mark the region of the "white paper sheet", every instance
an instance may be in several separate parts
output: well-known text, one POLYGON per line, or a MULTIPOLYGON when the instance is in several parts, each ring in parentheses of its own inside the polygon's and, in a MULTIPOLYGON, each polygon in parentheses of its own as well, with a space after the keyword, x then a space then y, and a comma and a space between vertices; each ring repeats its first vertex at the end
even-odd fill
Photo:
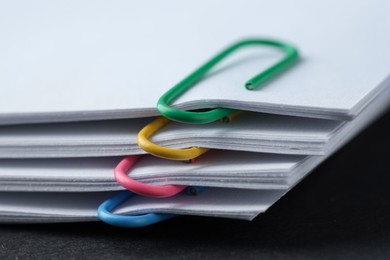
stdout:
MULTIPOLYGON (((221 152, 211 151, 203 157, 195 164, 186 164, 178 162, 174 162, 149 156, 141 159, 132 173, 132 177, 143 182, 158 184, 177 183, 223 187, 247 187, 246 181, 253 188, 261 188, 264 183, 274 179, 275 185, 282 184, 283 188, 289 187, 287 181, 292 170, 305 160, 305 156, 279 155, 252 153, 225 151, 221 152)), ((118 185, 114 179, 113 170, 121 158, 108 158, 56 159, 0 160, 0 190, 7 191, 88 191, 117 190, 124 189, 118 185)))
MULTIPOLYGON (((266 152, 292 154, 323 155, 327 143, 345 122, 338 121, 254 113, 243 113, 232 122, 228 124, 217 122, 205 125, 189 125, 172 122, 152 137, 152 141, 163 146, 182 148, 194 146, 217 149, 240 150, 258 152, 266 152)), ((0 158, 45 158, 114 156, 146 153, 136 144, 136 137, 141 128, 154 119, 135 119, 69 123, 4 126, 0 127, 0 158)))
MULTIPOLYGON (((151 139, 158 144, 164 146, 180 148, 195 146, 218 149, 236 150, 285 154, 318 155, 326 155, 339 142, 346 138, 356 129, 362 129, 383 112, 388 102, 390 86, 377 99, 354 120, 347 122, 253 113, 243 114, 230 124, 215 123, 206 125, 191 125, 171 123, 151 139)), ((135 139, 138 132, 150 119, 130 119, 128 120, 105 121, 19 126, 4 126, 0 128, 0 158, 46 158, 125 155, 145 153, 137 146, 135 139)))
MULTIPOLYGON (((154 212, 206 216, 221 217, 251 220, 260 213, 264 212, 283 195, 287 191, 283 190, 262 191, 260 190, 241 190, 210 188, 195 196, 186 195, 182 193, 170 198, 163 199, 149 198, 138 196, 134 196, 114 211, 114 213, 125 215, 132 215, 143 214, 154 212)), ((115 194, 114 192, 84 193, 43 193, 13 192, 13 193, 0 193, 0 223, 74 222, 79 221, 97 221, 97 208, 102 202, 115 194)))
MULTIPOLYGON (((329 145, 325 156, 309 156, 266 154, 246 152, 228 151, 210 151, 203 155, 195 164, 186 164, 148 156, 141 160, 131 171, 131 176, 138 180, 159 185, 168 184, 198 185, 220 187, 263 189, 287 189, 295 184, 336 150, 367 126, 373 120, 382 114, 389 106, 388 101, 390 97, 390 87, 381 95, 358 117, 350 123, 346 131, 338 131, 333 140, 329 145)), ((121 189, 114 181, 113 172, 114 166, 119 162, 120 158, 91 158, 81 159, 0 160, 0 189, 17 191, 24 190, 37 191, 41 190, 48 191, 92 191, 121 189)))
POLYGON ((162 94, 205 61, 232 41, 249 36, 268 36, 287 40, 297 45, 302 53, 302 62, 259 90, 247 91, 242 87, 246 80, 280 57, 280 53, 266 47, 238 54, 234 61, 222 66, 223 70, 208 78, 193 88, 177 101, 177 105, 183 108, 199 108, 221 106, 265 112, 328 118, 351 119, 359 113, 389 81, 390 65, 390 33, 389 1, 328 1, 319 3, 310 1, 242 1, 236 2, 216 1, 212 3, 205 1, 182 2, 178 1, 145 1, 134 3, 126 1, 103 2, 87 1, 67 1, 62 3, 43 1, 8 1, 0 4, 0 33, 2 37, 0 44, 0 124, 86 120, 109 118, 129 118, 156 115, 155 103, 162 94))

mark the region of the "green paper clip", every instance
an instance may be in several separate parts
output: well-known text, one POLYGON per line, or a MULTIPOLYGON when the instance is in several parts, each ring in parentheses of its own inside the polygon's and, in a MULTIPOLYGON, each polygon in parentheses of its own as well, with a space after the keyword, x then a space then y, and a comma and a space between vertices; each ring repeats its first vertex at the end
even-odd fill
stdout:
POLYGON ((201 80, 212 68, 226 57, 237 50, 244 47, 253 45, 270 46, 278 48, 285 52, 285 56, 279 61, 265 70, 261 72, 246 82, 245 85, 246 89, 251 90, 255 89, 265 82, 281 73, 295 63, 298 59, 299 55, 298 51, 294 46, 278 41, 266 39, 248 39, 246 40, 240 41, 230 46, 211 59, 160 97, 157 104, 157 109, 162 115, 174 121, 185 123, 200 124, 210 123, 228 116, 232 113, 236 112, 236 110, 227 108, 217 108, 204 112, 187 111, 174 108, 170 106, 175 100, 191 87, 201 80))

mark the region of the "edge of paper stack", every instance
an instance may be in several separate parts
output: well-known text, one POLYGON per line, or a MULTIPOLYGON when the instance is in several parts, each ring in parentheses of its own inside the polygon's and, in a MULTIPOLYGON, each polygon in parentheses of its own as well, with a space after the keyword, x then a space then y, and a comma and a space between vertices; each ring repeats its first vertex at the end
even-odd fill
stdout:
MULTIPOLYGON (((26 112, 24 106, 6 97, 0 115, 0 223, 39 223, 93 221, 101 220, 114 225, 125 227, 138 227, 156 223, 176 215, 191 215, 251 220, 263 213, 325 160, 385 112, 390 107, 390 77, 386 62, 382 60, 369 80, 364 81, 360 73, 364 68, 357 65, 360 57, 356 52, 355 68, 347 71, 350 75, 336 71, 351 60, 347 50, 329 53, 329 61, 340 55, 340 68, 331 68, 312 62, 313 71, 306 67, 305 59, 316 58, 312 44, 316 39, 302 37, 302 51, 304 58, 284 74, 267 83, 265 90, 254 91, 253 95, 247 97, 244 90, 233 91, 217 89, 209 86, 243 86, 230 77, 252 73, 259 59, 244 59, 244 66, 232 66, 201 81, 199 87, 191 88, 188 93, 179 98, 175 107, 186 109, 212 109, 226 106, 230 109, 242 109, 243 113, 227 124, 218 122, 202 125, 187 124, 172 122, 152 137, 151 141, 163 147, 182 149, 190 147, 212 149, 189 163, 164 159, 149 155, 137 145, 137 134, 143 127, 151 122, 157 114, 157 109, 151 106, 167 89, 156 87, 158 91, 131 89, 129 93, 144 93, 139 96, 125 96, 134 107, 115 106, 111 103, 100 110, 76 110, 81 106, 77 102, 70 104, 70 111, 59 101, 61 111, 50 111, 42 104, 42 111, 27 102, 25 106, 35 110, 26 112), (187 187, 173 196, 161 198, 131 194, 119 203, 119 195, 127 193, 114 174, 115 167, 126 157, 143 156, 126 174, 134 182, 152 186, 187 187), (304 74, 311 71, 317 77, 323 66, 335 74, 326 79, 318 78, 318 93, 311 89, 307 92, 296 93, 290 92, 294 85, 301 90, 306 89, 304 74), (342 84, 355 83, 362 80, 366 85, 356 87, 356 92, 343 93, 342 84), (326 92, 326 87, 337 89, 336 94, 326 92), (196 194, 188 195, 190 188, 199 189, 196 194), (322 94, 324 98, 312 103, 322 94), (347 77, 354 77, 354 81, 347 81, 347 77), (278 90, 285 97, 277 97, 278 90), (309 51, 305 57, 305 46, 309 51), (300 97, 308 94, 307 99, 300 97)), ((201 60, 196 53, 188 55, 191 62, 183 61, 180 47, 172 58, 183 63, 183 68, 176 68, 181 76, 201 60)), ((260 69, 268 67, 280 53, 272 53, 264 56, 260 69)), ((208 40, 209 47, 198 47, 207 54, 216 47, 208 40)), ((159 75, 161 82, 170 86, 173 79, 159 75)), ((14 72, 8 70, 6 80, 0 84, 10 83, 14 72)), ((216 43, 226 42, 226 38, 221 37, 216 43)), ((381 50, 372 50, 379 58, 381 50)), ((347 91, 356 86, 345 85, 347 91)), ((56 101, 50 100, 47 104, 56 105, 56 101)), ((327 51, 319 49, 320 57, 327 51)), ((319 21, 318 27, 325 26, 323 21, 319 21)), ((8 90, 11 96, 18 90, 8 90)), ((0 69, 7 70, 2 62, 0 69)), ((269 25, 277 31, 277 25, 269 25)), ((353 15, 352 20, 361 21, 353 15)), ((55 77, 48 72, 48 78, 55 77)), ((25 75, 31 79, 35 75, 25 75)), ((39 85, 39 78, 34 84, 39 85)))

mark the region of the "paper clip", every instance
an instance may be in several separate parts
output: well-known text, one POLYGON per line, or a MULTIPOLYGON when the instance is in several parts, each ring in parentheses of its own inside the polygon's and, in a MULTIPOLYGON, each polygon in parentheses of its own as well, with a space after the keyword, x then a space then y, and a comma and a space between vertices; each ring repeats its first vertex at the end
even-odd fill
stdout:
MULTIPOLYGON (((203 154, 209 150, 208 148, 195 147, 195 146, 187 148, 179 149, 169 148, 157 145, 148 139, 153 136, 156 132, 160 130, 170 122, 170 120, 164 117, 158 117, 153 121, 149 124, 144 127, 137 135, 137 142, 140 147, 145 151, 155 156, 166 159, 175 160, 182 160, 184 161, 189 160, 193 160, 203 154)), ((220 119, 220 121, 225 123, 233 121, 242 111, 238 111, 220 119)))
POLYGON ((154 134, 165 126, 171 121, 164 117, 159 117, 147 125, 138 133, 137 138, 137 142, 140 147, 145 151, 155 156, 167 159, 176 160, 190 160, 199 156, 208 151, 210 149, 197 147, 192 147, 181 149, 177 149, 160 146, 150 141, 149 138, 154 135, 154 134))
POLYGON ((165 185, 161 186, 146 184, 135 180, 128 176, 128 170, 132 168, 141 157, 144 157, 141 155, 134 155, 130 156, 127 156, 119 163, 115 169, 114 173, 116 181, 122 186, 127 189, 137 194, 149 197, 164 198, 169 197, 175 195, 185 189, 188 186, 178 185, 165 185))
POLYGON ((103 202, 99 207, 97 211, 98 218, 102 221, 106 223, 114 226, 132 228, 144 227, 150 225, 175 217, 177 215, 171 214, 151 213, 142 215, 128 216, 120 215, 112 213, 112 211, 130 198, 135 194, 126 190, 127 191, 122 191, 113 197, 103 202))
POLYGON ((298 50, 293 46, 289 44, 269 39, 249 39, 240 41, 230 46, 215 56, 161 96, 157 104, 158 111, 164 116, 172 120, 184 123, 201 124, 209 123, 225 117, 237 110, 226 108, 217 108, 204 112, 187 111, 174 108, 170 106, 173 102, 191 87, 201 80, 213 67, 226 57, 240 48, 253 45, 270 46, 275 47, 284 51, 285 55, 281 60, 276 63, 247 81, 245 84, 246 89, 251 90, 258 88, 261 84, 278 75, 295 63, 298 59, 299 55, 298 50))
MULTIPOLYGON (((130 216, 120 215, 112 213, 113 210, 132 197, 135 194, 127 190, 125 191, 121 191, 113 197, 103 202, 99 207, 97 211, 98 218, 102 221, 108 224, 119 227, 132 228, 136 228, 148 226, 156 223, 170 219, 179 215, 174 214, 158 213, 151 213, 139 215, 130 216)), ((205 189, 202 187, 191 186, 185 191, 189 195, 197 195, 205 189)))

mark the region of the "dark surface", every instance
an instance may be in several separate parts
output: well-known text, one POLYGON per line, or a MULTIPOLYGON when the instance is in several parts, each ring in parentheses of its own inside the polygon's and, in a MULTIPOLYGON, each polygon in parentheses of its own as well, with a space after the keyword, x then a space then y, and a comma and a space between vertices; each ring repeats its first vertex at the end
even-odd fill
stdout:
POLYGON ((122 258, 126 257, 149 258, 228 258, 232 259, 261 258, 353 258, 390 258, 390 158, 389 154, 390 140, 390 113, 387 114, 315 170, 309 176, 277 203, 266 213, 251 222, 197 217, 181 217, 148 228, 127 230, 108 226, 100 223, 0 226, 0 259, 14 259, 43 258, 122 258))

